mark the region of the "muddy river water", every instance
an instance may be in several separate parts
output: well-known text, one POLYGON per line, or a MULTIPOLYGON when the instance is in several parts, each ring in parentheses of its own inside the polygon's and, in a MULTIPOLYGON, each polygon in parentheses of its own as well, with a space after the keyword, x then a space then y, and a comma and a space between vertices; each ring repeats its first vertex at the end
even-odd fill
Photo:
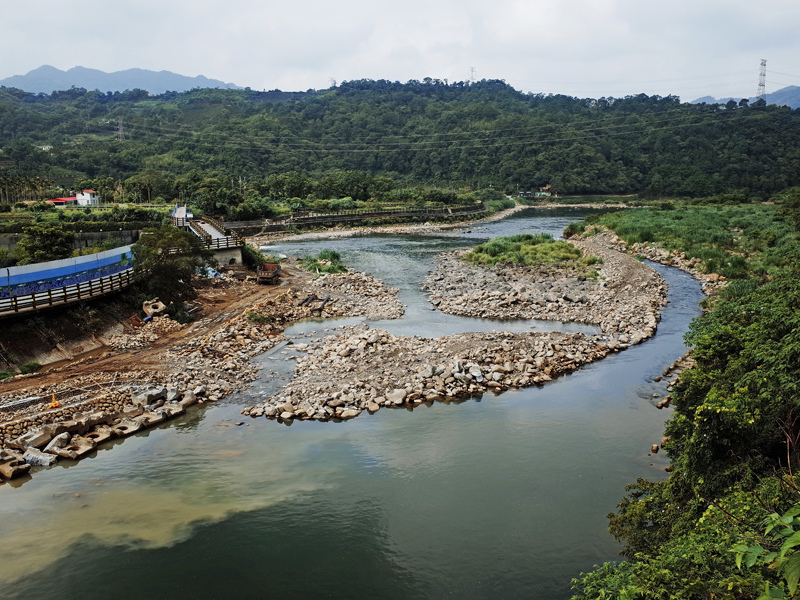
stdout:
MULTIPOLYGON (((291 345, 256 360, 264 366, 261 378, 248 390, 214 406, 206 405, 140 435, 102 447, 95 455, 71 467, 56 466, 18 487, 0 485, 0 598, 41 599, 80 598, 140 599, 145 598, 502 598, 569 599, 570 579, 604 561, 618 559, 619 546, 606 532, 606 515, 624 495, 624 486, 639 477, 662 478, 667 461, 662 454, 648 456, 650 446, 660 440, 670 409, 656 410, 653 394, 666 395, 664 384, 652 379, 685 351, 682 338, 703 297, 697 282, 678 270, 657 266, 671 288, 656 336, 644 343, 541 387, 411 409, 384 410, 341 423, 297 422, 291 425, 240 416, 240 409, 285 384, 294 365, 291 345)), ((402 320, 369 324, 399 334, 433 336, 472 330, 565 329, 555 323, 505 322, 449 317, 431 309, 418 287, 437 252, 473 245, 496 235, 544 231, 559 235, 566 225, 592 211, 530 209, 496 223, 422 236, 375 236, 277 244, 275 252, 310 254, 329 247, 340 252, 347 264, 373 274, 399 290, 408 312, 402 320)), ((304 339, 332 331, 336 323, 311 321, 292 326, 286 333, 304 339)))

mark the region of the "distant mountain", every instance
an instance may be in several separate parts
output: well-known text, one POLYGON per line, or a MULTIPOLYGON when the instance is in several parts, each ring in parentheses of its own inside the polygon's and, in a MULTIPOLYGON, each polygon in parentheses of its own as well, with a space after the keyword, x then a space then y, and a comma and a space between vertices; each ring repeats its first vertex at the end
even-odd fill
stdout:
MULTIPOLYGON (((768 105, 774 104, 780 106, 788 106, 793 109, 800 108, 800 86, 788 86, 766 95, 766 101, 768 105)), ((737 104, 742 98, 728 98, 716 99, 711 96, 705 96, 689 102, 695 104, 705 103, 710 104, 715 103, 724 104, 733 99, 737 104)), ((751 103, 757 100, 757 97, 747 98, 751 103)))
POLYGON ((99 90, 103 92, 142 89, 154 94, 159 94, 169 91, 181 92, 197 88, 211 88, 242 89, 238 86, 202 76, 190 77, 166 71, 153 71, 135 68, 110 73, 78 66, 65 71, 46 65, 31 71, 24 75, 16 75, 0 80, 0 86, 12 87, 33 93, 50 93, 57 90, 67 90, 74 86, 91 90, 99 90))

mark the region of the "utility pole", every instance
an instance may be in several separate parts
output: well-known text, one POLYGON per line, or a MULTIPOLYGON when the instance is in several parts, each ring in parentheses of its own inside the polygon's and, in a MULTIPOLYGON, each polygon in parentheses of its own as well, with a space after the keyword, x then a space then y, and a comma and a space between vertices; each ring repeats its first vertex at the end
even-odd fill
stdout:
POLYGON ((758 91, 757 95, 758 99, 766 101, 765 83, 766 79, 766 67, 767 59, 761 59, 759 76, 758 91))

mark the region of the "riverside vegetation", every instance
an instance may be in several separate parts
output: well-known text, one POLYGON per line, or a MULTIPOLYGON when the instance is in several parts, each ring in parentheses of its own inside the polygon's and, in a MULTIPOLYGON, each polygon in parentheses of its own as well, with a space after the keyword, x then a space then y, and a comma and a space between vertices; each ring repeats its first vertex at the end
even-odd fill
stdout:
MULTIPOLYGON (((797 252, 800 190, 794 189, 775 198, 777 205, 719 206, 691 206, 677 203, 668 210, 647 209, 602 216, 589 221, 612 228, 634 249, 642 250, 655 244, 684 253, 704 270, 716 269, 731 280, 722 291, 706 300, 708 310, 692 326, 685 339, 694 347, 695 367, 685 372, 672 393, 673 413, 667 425, 664 447, 672 462, 668 479, 661 481, 640 480, 631 484, 616 513, 610 515, 610 532, 623 543, 624 562, 606 564, 574 581, 575 599, 693 599, 796 598, 800 561, 798 526, 800 495, 796 474, 800 452, 800 410, 798 406, 800 374, 800 271, 797 252)), ((582 227, 590 237, 595 225, 582 227)))

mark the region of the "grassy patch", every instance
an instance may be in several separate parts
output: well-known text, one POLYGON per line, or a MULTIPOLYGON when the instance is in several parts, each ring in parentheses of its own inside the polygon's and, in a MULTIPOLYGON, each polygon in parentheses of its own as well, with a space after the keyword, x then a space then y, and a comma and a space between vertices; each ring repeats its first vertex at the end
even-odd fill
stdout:
POLYGON ((471 251, 464 255, 463 260, 475 264, 492 266, 499 263, 526 265, 550 265, 569 266, 576 268, 597 264, 603 262, 597 257, 585 256, 580 249, 564 241, 556 240, 549 234, 523 234, 514 236, 496 238, 476 247, 471 251))

